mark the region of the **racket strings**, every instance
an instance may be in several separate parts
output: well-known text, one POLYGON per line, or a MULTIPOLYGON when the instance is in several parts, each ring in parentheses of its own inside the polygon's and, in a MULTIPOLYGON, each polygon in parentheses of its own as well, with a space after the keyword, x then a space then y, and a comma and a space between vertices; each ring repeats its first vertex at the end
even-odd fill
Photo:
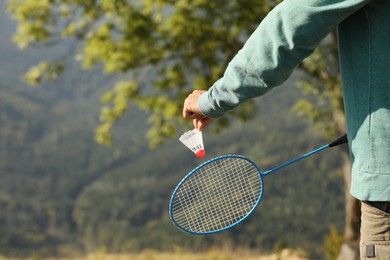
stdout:
POLYGON ((222 229, 239 221, 249 213, 257 203, 261 192, 262 183, 256 167, 251 163, 246 160, 239 158, 226 158, 212 162, 199 169, 188 178, 177 191, 172 206, 172 214, 177 224, 186 229, 195 232, 209 232, 222 229))
MULTIPOLYGON (((220 218, 214 218, 209 221, 209 223, 202 222, 204 220, 208 217, 208 216, 204 214, 203 216, 199 217, 197 221, 200 221, 198 225, 194 225, 194 220, 191 216, 191 214, 186 216, 187 221, 191 222, 194 229, 195 228, 200 228, 204 229, 204 225, 210 225, 210 224, 219 227, 224 227, 220 225, 227 225, 221 222, 227 221, 225 217, 230 212, 235 212, 233 211, 232 210, 234 205, 230 204, 231 205, 227 204, 228 205, 221 209, 224 209, 225 211, 220 211, 222 210, 214 207, 206 207, 205 211, 206 210, 208 210, 214 217, 216 216, 220 216, 220 218), (201 223, 205 224, 203 225, 199 225, 201 223), (226 212, 227 209, 229 212, 226 212)), ((226 189, 226 187, 236 184, 238 182, 234 182, 224 186, 220 189, 219 193, 223 192, 227 194, 230 198, 232 196, 231 192, 229 194, 229 191, 233 191, 237 189, 237 186, 232 189, 226 189)), ((235 218, 241 218, 241 214, 236 214, 229 217, 232 219, 231 221, 233 224, 236 219, 235 218)), ((215 192, 214 191, 211 195, 216 196, 215 195, 215 192)), ((211 196, 210 195, 205 193, 207 197, 211 196)), ((188 204, 186 200, 184 204, 188 204)), ((212 204, 206 204, 210 206, 212 204)), ((218 203, 221 204, 221 202, 218 203)), ((241 186, 240 189, 242 188, 241 186)))

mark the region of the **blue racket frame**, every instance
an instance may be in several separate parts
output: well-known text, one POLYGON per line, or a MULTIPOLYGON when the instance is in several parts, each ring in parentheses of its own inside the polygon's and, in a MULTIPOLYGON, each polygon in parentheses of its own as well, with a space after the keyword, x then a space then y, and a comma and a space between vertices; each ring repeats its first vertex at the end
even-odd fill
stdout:
POLYGON ((239 224, 245 220, 258 206, 260 202, 263 195, 264 186, 263 183, 263 178, 264 174, 263 174, 258 166, 251 160, 246 157, 238 155, 223 155, 209 160, 198 166, 185 176, 179 183, 175 189, 171 197, 169 205, 169 212, 171 221, 180 229, 185 232, 192 234, 200 235, 204 235, 218 233, 231 228, 239 224), (238 221, 224 228, 212 231, 206 232, 195 232, 182 227, 182 226, 177 223, 173 216, 172 207, 173 201, 177 192, 186 180, 200 169, 213 162, 228 158, 238 158, 243 159, 247 161, 253 165, 257 171, 261 181, 260 189, 260 193, 258 198, 255 204, 251 210, 243 217, 238 221))
POLYGON ((183 178, 179 183, 175 189, 171 197, 169 205, 169 212, 171 220, 179 229, 188 233, 193 234, 204 234, 202 235, 217 233, 231 228, 239 224, 245 220, 258 206, 262 198, 264 190, 264 184, 263 177, 282 168, 283 168, 303 159, 319 152, 325 149, 340 145, 341 144, 348 143, 347 133, 339 137, 332 142, 300 156, 290 161, 280 165, 267 171, 263 173, 257 165, 256 163, 246 157, 238 155, 225 155, 213 158, 205 162, 194 169, 183 178), (173 217, 172 208, 173 201, 177 192, 186 180, 200 169, 213 162, 228 158, 238 158, 243 159, 247 161, 253 165, 257 171, 261 181, 260 186, 260 193, 258 198, 255 204, 251 210, 243 217, 241 219, 230 225, 220 229, 206 232, 195 232, 187 229, 179 225, 173 217))

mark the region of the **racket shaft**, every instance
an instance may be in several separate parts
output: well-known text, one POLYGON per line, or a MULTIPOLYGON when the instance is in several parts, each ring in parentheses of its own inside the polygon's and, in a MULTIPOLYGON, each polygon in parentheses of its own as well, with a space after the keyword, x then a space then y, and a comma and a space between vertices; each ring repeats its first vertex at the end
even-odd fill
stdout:
POLYGON ((267 171, 262 174, 265 175, 266 175, 273 172, 290 165, 303 159, 319 152, 327 148, 328 148, 340 145, 346 143, 348 143, 347 134, 344 134, 340 136, 332 142, 331 143, 318 148, 299 157, 292 160, 274 168, 267 171))
POLYGON ((312 151, 301 156, 283 164, 267 171, 262 174, 265 175, 266 175, 273 172, 290 165, 303 159, 321 151, 329 147, 329 145, 325 145, 312 151))

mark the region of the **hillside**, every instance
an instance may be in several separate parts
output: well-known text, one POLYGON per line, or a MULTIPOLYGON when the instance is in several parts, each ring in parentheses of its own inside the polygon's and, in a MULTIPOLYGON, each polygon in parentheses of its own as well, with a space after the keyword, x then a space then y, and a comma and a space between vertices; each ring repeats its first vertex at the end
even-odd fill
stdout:
MULTIPOLYGON (((265 193, 259 208, 247 221, 230 231, 210 236, 190 236, 176 229, 169 220, 168 205, 171 193, 180 179, 193 168, 204 161, 195 158, 191 152, 176 140, 172 140, 154 150, 149 150, 145 136, 147 115, 134 109, 121 122, 115 130, 113 146, 109 147, 98 146, 93 140, 93 132, 98 123, 99 103, 100 94, 109 87, 113 79, 97 70, 84 72, 75 63, 57 82, 38 87, 28 87, 19 79, 22 73, 44 55, 49 58, 68 46, 50 50, 20 51, 9 41, 13 30, 13 23, 2 13, 0 17, 1 26, 0 51, 0 153, 0 255, 15 256, 46 255, 70 255, 94 251, 103 248, 110 252, 136 252, 148 248, 160 250, 172 250, 179 247, 195 249, 205 249, 214 245, 230 244, 270 251, 277 245, 302 248, 314 255, 321 255, 323 239, 332 224, 341 229, 344 218, 342 177, 339 169, 338 150, 327 151, 265 177, 265 193)), ((242 154, 258 162, 263 170, 269 169, 326 143, 319 133, 291 111, 291 107, 300 97, 300 92, 290 82, 258 100, 258 117, 245 125, 239 122, 216 135, 205 131, 204 136, 208 159, 223 154, 242 154)))

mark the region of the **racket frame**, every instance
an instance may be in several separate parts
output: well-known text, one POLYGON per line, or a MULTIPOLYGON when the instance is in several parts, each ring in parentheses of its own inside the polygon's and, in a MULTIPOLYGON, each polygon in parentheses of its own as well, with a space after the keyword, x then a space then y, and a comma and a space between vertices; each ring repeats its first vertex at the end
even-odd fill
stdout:
POLYGON ((264 189, 263 174, 258 166, 251 160, 246 157, 238 155, 222 155, 209 160, 203 163, 195 168, 182 179, 177 186, 172 194, 169 205, 169 213, 171 221, 180 229, 185 232, 192 234, 199 235, 204 235, 217 233, 231 228, 239 224, 245 220, 258 206, 260 202, 263 195, 264 189), (245 216, 230 225, 223 228, 211 231, 200 232, 196 232, 183 227, 177 223, 173 215, 173 204, 176 194, 180 188, 186 181, 189 178, 199 170, 207 165, 216 161, 230 158, 236 158, 245 160, 252 164, 256 170, 259 177, 261 181, 260 186, 260 192, 255 204, 253 206, 251 210, 247 212, 245 216))

